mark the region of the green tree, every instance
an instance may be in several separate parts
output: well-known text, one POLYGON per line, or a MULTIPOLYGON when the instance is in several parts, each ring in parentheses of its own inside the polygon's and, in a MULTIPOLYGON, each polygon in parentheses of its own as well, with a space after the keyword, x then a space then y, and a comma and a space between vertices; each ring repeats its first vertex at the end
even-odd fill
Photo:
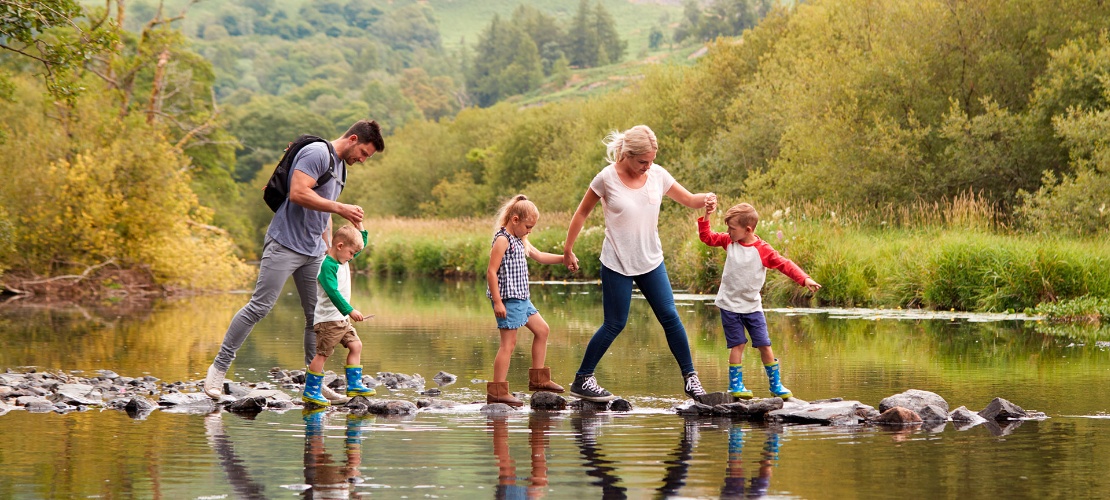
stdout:
POLYGON ((488 27, 480 34, 471 69, 467 77, 468 92, 479 106, 487 107, 506 97, 527 92, 539 86, 543 78, 542 67, 538 50, 531 38, 522 29, 502 21, 496 14, 488 27))

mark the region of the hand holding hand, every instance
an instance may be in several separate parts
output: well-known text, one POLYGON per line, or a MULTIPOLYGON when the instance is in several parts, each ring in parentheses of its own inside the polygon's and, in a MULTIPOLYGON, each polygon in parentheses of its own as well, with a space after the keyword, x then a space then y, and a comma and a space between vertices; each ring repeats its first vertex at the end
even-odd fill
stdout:
POLYGON ((815 292, 823 287, 821 285, 811 278, 806 278, 805 282, 804 282, 803 286, 808 289, 812 292, 815 292))
POLYGON ((717 198, 715 193, 707 193, 705 197, 705 217, 707 220, 710 214, 716 211, 717 203, 717 198))
POLYGON ((364 216, 364 212, 362 207, 357 205, 344 204, 340 204, 336 213, 353 224, 357 225, 361 224, 364 216))
POLYGON ((563 258, 563 263, 569 271, 573 272, 577 272, 579 269, 579 262, 573 251, 565 251, 563 258))

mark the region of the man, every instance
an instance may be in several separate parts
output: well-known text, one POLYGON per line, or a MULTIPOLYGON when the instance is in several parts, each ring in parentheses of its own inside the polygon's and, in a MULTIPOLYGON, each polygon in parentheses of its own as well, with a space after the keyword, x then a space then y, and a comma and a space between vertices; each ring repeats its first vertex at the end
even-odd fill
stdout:
MULTIPOLYGON (((208 369, 204 384, 204 392, 217 401, 222 395, 225 375, 237 352, 255 325, 270 312, 289 276, 293 277, 305 316, 304 345, 306 365, 314 359, 316 342, 313 327, 313 317, 316 304, 317 275, 331 234, 331 213, 337 214, 355 224, 361 223, 364 213, 360 206, 336 202, 346 180, 347 166, 362 162, 385 148, 379 125, 375 121, 361 120, 351 126, 341 138, 330 141, 331 147, 321 141, 304 146, 295 156, 292 165, 288 200, 277 209, 266 234, 258 279, 251 300, 234 317, 225 334, 221 348, 213 363, 208 369), (328 171, 332 163, 336 166, 332 178, 317 186, 318 178, 328 171)), ((343 397, 329 389, 324 395, 334 400, 343 397)))

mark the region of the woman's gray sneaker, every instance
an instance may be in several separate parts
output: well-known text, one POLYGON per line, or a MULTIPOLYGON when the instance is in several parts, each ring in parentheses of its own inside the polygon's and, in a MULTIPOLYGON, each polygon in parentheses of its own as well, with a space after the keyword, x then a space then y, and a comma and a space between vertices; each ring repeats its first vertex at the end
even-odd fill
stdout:
POLYGON ((598 385, 593 374, 587 375, 576 375, 569 394, 584 400, 596 402, 607 402, 619 398, 598 385))

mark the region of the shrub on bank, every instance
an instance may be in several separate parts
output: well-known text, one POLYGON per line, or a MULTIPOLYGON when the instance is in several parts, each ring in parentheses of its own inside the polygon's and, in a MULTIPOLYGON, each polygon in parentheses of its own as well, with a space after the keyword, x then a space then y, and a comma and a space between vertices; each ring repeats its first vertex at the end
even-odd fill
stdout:
MULTIPOLYGON (((1083 297, 1110 298, 1110 243, 1094 240, 1057 239, 1025 234, 999 234, 981 225, 959 229, 935 221, 910 227, 878 224, 878 228, 830 213, 814 214, 799 210, 794 215, 768 216, 759 225, 758 234, 814 277, 824 288, 814 295, 779 273, 769 269, 763 294, 769 304, 813 305, 855 307, 919 307, 979 311, 1019 311, 1042 304, 1083 297)), ((487 224, 471 225, 446 221, 411 221, 375 235, 358 266, 380 273, 484 277, 492 232, 487 224)), ((668 271, 675 288, 713 294, 718 288, 726 252, 707 246, 699 241, 694 218, 688 211, 664 212, 660 228, 668 271)), ((599 255, 605 232, 599 221, 582 230, 575 247, 582 269, 573 275, 560 265, 529 264, 532 279, 598 279, 600 271, 599 255)), ((529 240, 541 251, 561 254, 566 224, 558 220, 533 232, 529 240)), ((723 221, 713 219, 714 231, 725 231, 723 221)))

